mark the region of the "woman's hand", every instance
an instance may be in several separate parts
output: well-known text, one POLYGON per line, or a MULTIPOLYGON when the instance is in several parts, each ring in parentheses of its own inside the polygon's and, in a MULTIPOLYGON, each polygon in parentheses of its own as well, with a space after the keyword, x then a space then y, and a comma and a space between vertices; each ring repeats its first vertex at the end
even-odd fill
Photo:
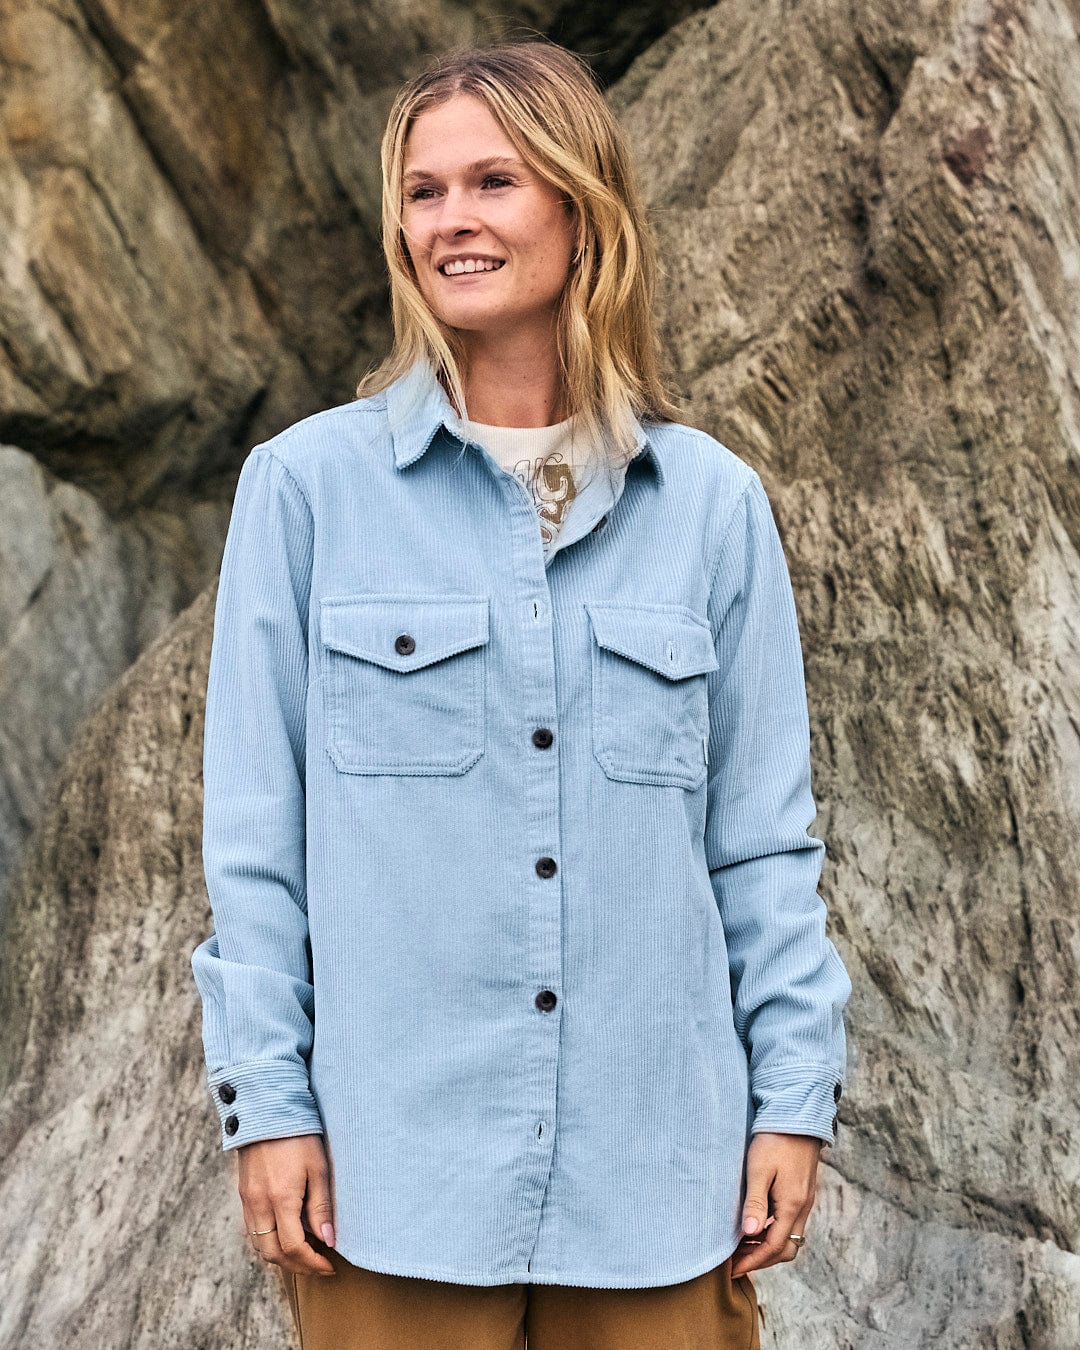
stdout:
POLYGON ((335 1275, 331 1262, 311 1247, 304 1232, 320 1233, 328 1246, 334 1246, 333 1215, 328 1166, 322 1135, 310 1134, 255 1142, 239 1147, 239 1190, 247 1233, 260 1229, 259 1235, 248 1238, 265 1261, 299 1274, 335 1275))
POLYGON ((812 1135, 761 1132, 752 1136, 747 1150, 746 1173, 746 1191, 743 1212, 743 1237, 734 1254, 731 1270, 732 1277, 795 1258, 799 1246, 789 1240, 791 1232, 802 1235, 816 1196, 817 1172, 822 1140, 812 1135))

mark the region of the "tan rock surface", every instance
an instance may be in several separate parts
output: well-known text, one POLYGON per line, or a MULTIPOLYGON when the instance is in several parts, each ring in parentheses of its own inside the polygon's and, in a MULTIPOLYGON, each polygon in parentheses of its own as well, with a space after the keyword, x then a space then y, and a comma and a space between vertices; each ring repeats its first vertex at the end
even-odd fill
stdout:
POLYGON ((1054 3, 887 3, 862 6, 721 5, 682 24, 638 61, 613 94, 639 152, 666 259, 664 302, 668 346, 695 419, 759 468, 773 501, 794 573, 807 660, 820 829, 830 848, 823 875, 833 934, 852 974, 850 1079, 821 1205, 798 1263, 763 1274, 758 1286, 776 1345, 1068 1347, 1080 1346, 1080 980, 1080 679, 1080 474, 1078 166, 1080 71, 1076 8, 1054 3))

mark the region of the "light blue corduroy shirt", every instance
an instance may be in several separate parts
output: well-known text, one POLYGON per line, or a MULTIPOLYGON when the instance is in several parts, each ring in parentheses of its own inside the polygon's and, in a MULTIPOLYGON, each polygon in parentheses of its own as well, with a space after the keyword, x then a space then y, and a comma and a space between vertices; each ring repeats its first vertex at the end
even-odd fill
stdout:
POLYGON ((844 1010, 851 988, 817 891, 825 844, 813 835, 808 718, 796 608, 781 542, 759 474, 710 435, 681 424, 638 423, 638 452, 625 470, 582 492, 547 560, 528 489, 472 441, 425 361, 380 394, 313 414, 253 449, 242 466, 221 566, 206 702, 203 859, 215 930, 192 952, 208 1075, 226 1150, 268 1138, 322 1132, 330 1161, 338 1249, 349 1262, 377 1271, 476 1285, 528 1283, 631 1288, 683 1282, 720 1264, 739 1244, 747 1136, 765 1129, 833 1139, 845 1070, 844 1010))

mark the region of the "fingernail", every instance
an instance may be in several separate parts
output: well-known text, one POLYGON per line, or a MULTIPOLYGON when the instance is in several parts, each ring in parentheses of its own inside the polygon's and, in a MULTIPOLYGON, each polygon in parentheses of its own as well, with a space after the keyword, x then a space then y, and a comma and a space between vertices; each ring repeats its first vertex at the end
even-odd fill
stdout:
POLYGON ((327 1222, 322 1225, 321 1230, 323 1241, 329 1246, 333 1247, 335 1243, 335 1232, 332 1224, 327 1222))
POLYGON ((750 1217, 745 1220, 744 1226, 744 1230, 749 1233, 756 1233, 760 1227, 760 1221, 755 1217, 750 1217))

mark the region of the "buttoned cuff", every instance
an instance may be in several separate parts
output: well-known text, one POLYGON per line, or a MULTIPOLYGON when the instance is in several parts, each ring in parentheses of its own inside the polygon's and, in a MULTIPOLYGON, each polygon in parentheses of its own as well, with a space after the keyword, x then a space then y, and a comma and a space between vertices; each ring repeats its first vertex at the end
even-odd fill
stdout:
POLYGON ((220 1118, 223 1150, 228 1151, 249 1143, 266 1139, 324 1133, 321 1116, 311 1091, 307 1070, 293 1061, 267 1060, 232 1067, 209 1074, 206 1081, 220 1118))
POLYGON ((828 1145, 834 1144, 838 1122, 837 1107, 843 1092, 843 1082, 833 1071, 816 1066, 804 1068, 793 1067, 760 1072, 753 1077, 751 1090, 756 1110, 750 1134, 768 1131, 813 1135, 828 1145))

